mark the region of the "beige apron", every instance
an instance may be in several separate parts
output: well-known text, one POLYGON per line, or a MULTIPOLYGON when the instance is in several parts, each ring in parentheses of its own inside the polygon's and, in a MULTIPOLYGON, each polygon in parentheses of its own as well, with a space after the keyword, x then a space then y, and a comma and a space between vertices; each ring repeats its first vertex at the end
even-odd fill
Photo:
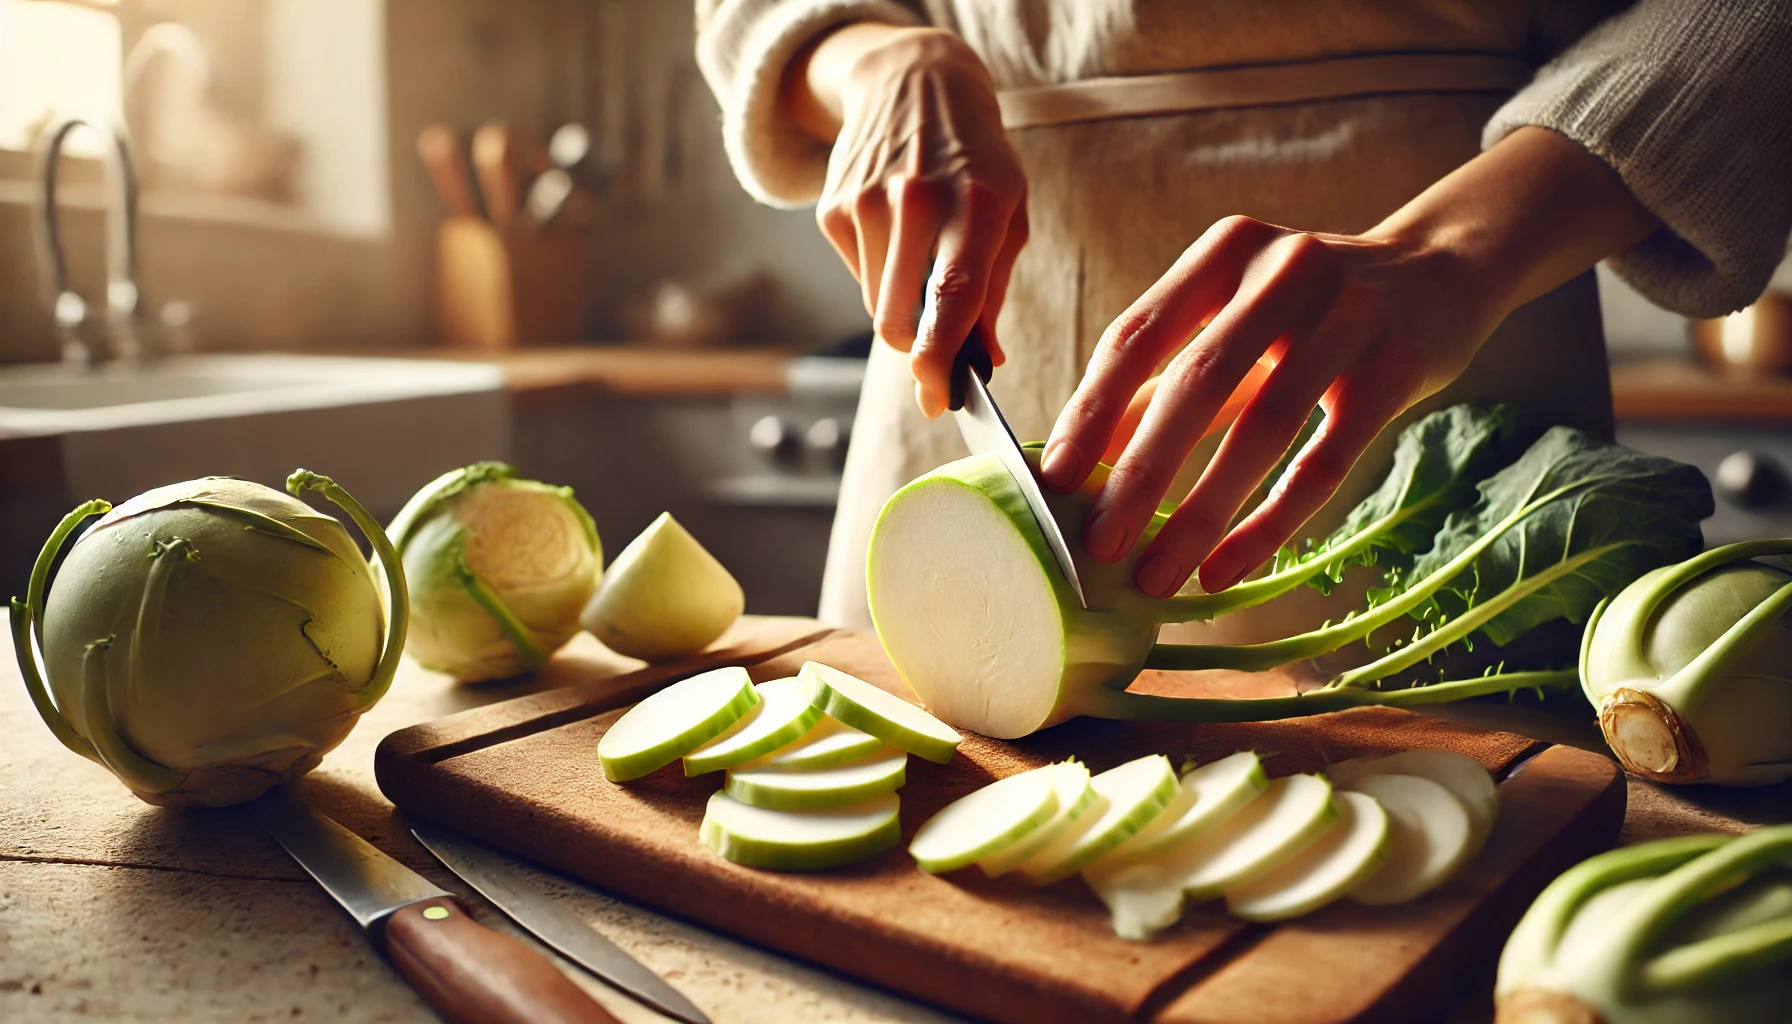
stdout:
MULTIPOLYGON (((1105 78, 1002 92, 1003 117, 1028 173, 1031 238, 1018 260, 996 331, 1010 361, 994 375, 991 390, 1020 439, 1044 439, 1075 387, 1101 333, 1216 220, 1235 213, 1303 230, 1352 233, 1367 229, 1478 152, 1481 126, 1530 72, 1515 58, 1493 55, 1389 54, 1252 67, 1105 78)), ((1610 393, 1595 285, 1590 272, 1508 316, 1460 378, 1384 431, 1339 492, 1301 532, 1321 536, 1381 480, 1400 426, 1430 410, 1463 401, 1514 401, 1547 420, 1610 435, 1610 393)), ((865 591, 865 559, 870 530, 885 500, 910 479, 968 454, 950 416, 929 422, 917 410, 906 355, 879 343, 873 348, 852 434, 821 596, 822 620, 849 628, 870 628, 865 591)), ((1207 625, 1176 627, 1178 640, 1253 642, 1336 615, 1317 592, 1305 589, 1207 625)), ((1184 495, 1217 445, 1217 436, 1197 448, 1176 485, 1184 495)))

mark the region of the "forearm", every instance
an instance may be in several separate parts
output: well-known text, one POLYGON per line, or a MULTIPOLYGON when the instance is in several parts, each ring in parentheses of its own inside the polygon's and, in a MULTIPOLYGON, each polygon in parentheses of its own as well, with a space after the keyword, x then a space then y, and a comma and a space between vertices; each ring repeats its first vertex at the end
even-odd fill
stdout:
POLYGON ((1525 126, 1436 183, 1365 234, 1369 239, 1394 243, 1398 249, 1438 255, 1457 292, 1475 297, 1489 329, 1510 311, 1568 281, 1606 257, 1620 253, 1644 239, 1661 225, 1631 194, 1617 175, 1604 163, 1567 138, 1543 128, 1525 126))
POLYGON ((930 31, 878 22, 856 22, 836 29, 822 36, 800 53, 788 65, 781 83, 779 103, 785 113, 805 132, 824 142, 833 142, 841 128, 843 116, 842 92, 852 68, 868 52, 902 34, 930 31))

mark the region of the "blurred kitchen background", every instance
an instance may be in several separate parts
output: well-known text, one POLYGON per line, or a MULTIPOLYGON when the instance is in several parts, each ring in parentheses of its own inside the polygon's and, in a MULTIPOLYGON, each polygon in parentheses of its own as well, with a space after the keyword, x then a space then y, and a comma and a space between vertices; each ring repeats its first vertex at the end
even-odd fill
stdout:
MULTIPOLYGON (((716 106, 693 63, 690 5, 682 0, 0 0, 0 592, 18 591, 41 539, 73 504, 213 472, 276 483, 298 464, 336 477, 383 519, 439 471, 481 458, 507 458, 528 475, 573 486, 596 518, 611 556, 662 509, 672 510, 743 582, 750 612, 812 614, 869 331, 856 288, 805 212, 758 207, 733 180, 721 149, 716 106), (53 171, 56 238, 45 226, 44 150, 61 141, 53 171), (127 127, 128 162, 109 130, 127 127)), ((1742 314, 1697 326, 1653 308, 1601 271, 1621 441, 1702 466, 1722 494, 1709 542, 1792 532, 1792 297, 1792 272, 1783 266, 1772 295, 1742 314)))

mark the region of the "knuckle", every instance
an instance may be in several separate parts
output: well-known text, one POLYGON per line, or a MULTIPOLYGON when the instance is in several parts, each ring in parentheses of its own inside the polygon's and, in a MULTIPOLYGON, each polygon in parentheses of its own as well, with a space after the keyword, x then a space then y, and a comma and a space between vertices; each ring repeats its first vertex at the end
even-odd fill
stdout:
POLYGON ((978 293, 978 279, 969 269, 960 263, 954 261, 943 264, 930 280, 929 287, 936 302, 975 297, 978 293))
POLYGON ((870 187, 860 190, 852 201, 852 212, 856 219, 861 219, 876 215, 887 209, 887 201, 885 193, 879 188, 870 187))
POLYGON ((918 326, 917 319, 912 312, 904 312, 892 309, 890 303, 884 303, 875 315, 873 326, 875 335, 887 341, 912 344, 915 338, 918 326))
POLYGON ((1126 358, 1138 351, 1148 348, 1158 318, 1154 308, 1148 306, 1130 308, 1109 324, 1099 346, 1108 350, 1114 358, 1126 358))

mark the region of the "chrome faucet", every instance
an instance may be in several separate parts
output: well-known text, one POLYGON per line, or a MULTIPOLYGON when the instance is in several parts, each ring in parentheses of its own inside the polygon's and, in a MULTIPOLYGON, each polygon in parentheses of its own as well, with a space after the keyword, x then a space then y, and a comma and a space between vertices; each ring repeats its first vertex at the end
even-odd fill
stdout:
POLYGON ((136 281, 136 239, 137 185, 128 145, 121 129, 73 117, 56 124, 45 133, 39 155, 40 190, 38 257, 65 363, 91 364, 107 357, 136 358, 145 354, 136 319, 141 297, 136 281), (56 213, 57 172, 63 146, 71 132, 83 126, 105 137, 107 282, 105 314, 97 331, 86 301, 71 288, 56 213))

